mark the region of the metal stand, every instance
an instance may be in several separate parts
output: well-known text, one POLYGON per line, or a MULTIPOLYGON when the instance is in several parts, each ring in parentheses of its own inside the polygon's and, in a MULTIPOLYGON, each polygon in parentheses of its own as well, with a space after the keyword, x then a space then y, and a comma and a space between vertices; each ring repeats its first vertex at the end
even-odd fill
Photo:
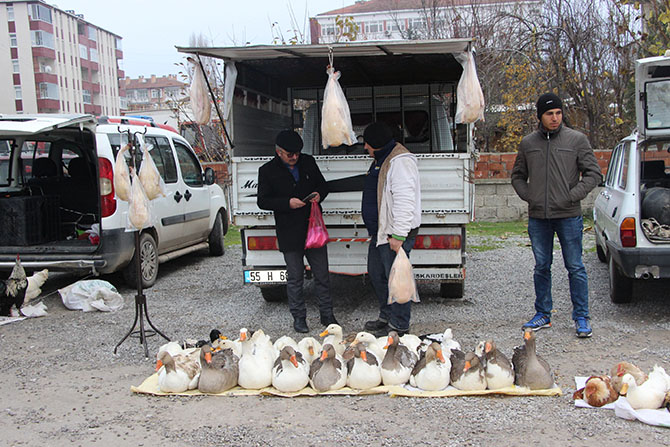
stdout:
MULTIPOLYGON (((147 337, 153 336, 158 334, 168 341, 171 340, 154 326, 149 317, 147 307, 146 296, 143 294, 140 237, 140 229, 135 232, 135 251, 136 263, 137 293, 135 296, 135 315, 132 327, 114 348, 114 354, 116 354, 118 347, 131 335, 139 337, 139 341, 144 347, 145 358, 149 358, 149 354, 147 342, 147 337), (144 318, 153 330, 145 330, 144 318), (139 330, 135 330, 138 322, 139 320, 139 330)), ((121 131, 119 126, 119 133, 128 133, 129 139, 132 142, 130 150, 133 163, 136 168, 136 152, 137 148, 136 144, 137 134, 141 134, 146 133, 146 127, 143 133, 139 132, 121 131)))

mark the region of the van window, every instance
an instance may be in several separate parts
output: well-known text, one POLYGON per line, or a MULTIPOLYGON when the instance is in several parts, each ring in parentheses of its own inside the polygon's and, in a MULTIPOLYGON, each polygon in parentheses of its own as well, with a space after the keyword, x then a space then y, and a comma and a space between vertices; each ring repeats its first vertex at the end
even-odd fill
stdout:
POLYGON ((618 167, 621 155, 621 151, 622 145, 617 145, 613 151, 611 157, 606 176, 606 180, 605 182, 608 187, 613 187, 616 177, 617 167, 618 167))
POLYGON ((203 178, 201 168, 199 162, 190 149, 181 143, 174 141, 174 143, 183 179, 186 184, 190 186, 203 186, 203 178))
POLYGON ((622 159, 621 168, 619 174, 618 185, 622 190, 626 190, 629 161, 629 155, 630 151, 628 149, 630 143, 625 143, 621 145, 622 159))
POLYGON ((0 139, 0 186, 6 186, 10 184, 9 173, 10 175, 11 149, 14 143, 13 140, 8 140, 0 139))
POLYGON ((164 179, 165 183, 173 183, 177 182, 177 171, 174 156, 168 140, 166 137, 153 137, 145 136, 144 139, 146 143, 154 147, 149 152, 162 178, 164 179))

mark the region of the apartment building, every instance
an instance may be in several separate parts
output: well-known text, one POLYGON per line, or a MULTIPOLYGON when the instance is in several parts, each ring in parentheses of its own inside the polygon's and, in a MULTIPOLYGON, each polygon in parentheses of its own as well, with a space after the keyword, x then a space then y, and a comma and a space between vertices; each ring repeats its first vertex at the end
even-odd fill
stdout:
POLYGON ((82 113, 118 115, 125 104, 125 92, 119 88, 119 79, 123 78, 121 37, 86 21, 82 15, 70 10, 62 10, 41 0, 11 1, 0 0, 0 86, 6 93, 0 96, 0 113, 82 113))
POLYGON ((176 75, 170 75, 158 77, 152 74, 150 77, 126 78, 120 81, 121 88, 125 90, 127 101, 128 111, 147 110, 153 110, 169 108, 171 102, 185 97, 188 91, 188 84, 178 80, 176 75))

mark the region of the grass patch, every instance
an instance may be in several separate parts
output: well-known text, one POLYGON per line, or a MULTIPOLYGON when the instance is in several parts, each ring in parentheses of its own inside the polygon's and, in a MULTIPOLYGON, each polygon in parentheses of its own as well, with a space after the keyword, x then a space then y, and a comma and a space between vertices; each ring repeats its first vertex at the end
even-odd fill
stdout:
POLYGON ((238 227, 233 225, 230 225, 224 239, 224 244, 226 247, 234 245, 241 245, 241 238, 240 231, 238 227))
POLYGON ((487 240, 482 243, 478 244, 469 244, 468 247, 470 251, 477 252, 483 252, 495 250, 504 247, 502 243, 491 240, 487 240))
POLYGON ((500 222, 473 222, 466 225, 467 236, 498 236, 496 237, 515 235, 523 235, 527 233, 527 220, 522 221, 500 222))

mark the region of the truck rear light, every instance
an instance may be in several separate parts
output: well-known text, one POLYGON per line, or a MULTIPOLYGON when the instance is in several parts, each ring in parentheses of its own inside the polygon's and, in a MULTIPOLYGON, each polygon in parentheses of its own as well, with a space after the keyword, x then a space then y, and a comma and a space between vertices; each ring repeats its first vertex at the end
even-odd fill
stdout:
POLYGON ((461 249, 461 235, 418 235, 415 242, 413 249, 461 249))
POLYGON ((247 240, 247 246, 249 250, 278 250, 277 238, 274 236, 250 236, 247 240))
POLYGON ((620 236, 621 242, 623 247, 636 247, 636 227, 635 218, 629 217, 623 220, 620 226, 620 236))
POLYGON ((116 201, 114 193, 113 178, 113 169, 112 164, 107 158, 99 158, 99 173, 100 171, 99 183, 101 199, 101 211, 102 217, 107 217, 112 215, 116 210, 116 201))

